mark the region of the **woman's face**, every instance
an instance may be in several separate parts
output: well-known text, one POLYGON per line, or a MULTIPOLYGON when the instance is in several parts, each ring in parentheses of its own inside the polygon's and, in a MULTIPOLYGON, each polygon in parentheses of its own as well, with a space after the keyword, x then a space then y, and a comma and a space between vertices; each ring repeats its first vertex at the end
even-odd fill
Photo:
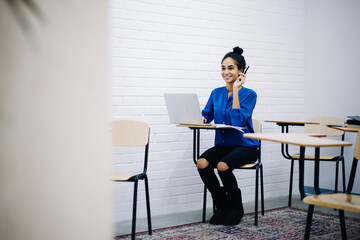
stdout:
POLYGON ((223 78, 226 83, 233 83, 239 76, 239 75, 242 71, 242 69, 238 69, 238 68, 235 62, 232 58, 229 57, 223 60, 221 67, 221 74, 223 78))

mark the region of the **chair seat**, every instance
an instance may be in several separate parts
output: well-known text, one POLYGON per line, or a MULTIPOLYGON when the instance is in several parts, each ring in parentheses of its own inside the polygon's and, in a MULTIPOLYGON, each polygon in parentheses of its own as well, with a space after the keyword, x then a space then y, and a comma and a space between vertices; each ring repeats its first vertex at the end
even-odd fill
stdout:
POLYGON ((253 168, 259 163, 257 162, 253 163, 246 164, 244 165, 239 167, 239 169, 249 168, 253 168))
POLYGON ((112 176, 111 180, 114 181, 126 181, 137 175, 139 175, 139 173, 134 173, 118 172, 114 172, 113 174, 112 172, 112 176))
POLYGON ((360 214, 360 196, 356 195, 341 193, 336 193, 334 194, 323 194, 311 196, 308 196, 303 199, 304 203, 306 203, 310 205, 314 205, 319 206, 331 208, 354 212, 359 212, 360 214))
MULTIPOLYGON (((320 160, 332 160, 340 156, 328 155, 321 155, 320 158, 320 160)), ((313 155, 305 155, 305 160, 311 160, 315 159, 315 156, 313 155)), ((300 155, 299 154, 296 154, 291 156, 293 159, 300 159, 300 155)))

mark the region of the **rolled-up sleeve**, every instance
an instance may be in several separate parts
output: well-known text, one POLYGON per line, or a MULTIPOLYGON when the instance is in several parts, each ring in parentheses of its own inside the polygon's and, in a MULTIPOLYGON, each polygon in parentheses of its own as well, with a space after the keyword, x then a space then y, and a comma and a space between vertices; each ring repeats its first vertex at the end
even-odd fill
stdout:
POLYGON ((214 118, 214 109, 213 104, 214 92, 213 90, 208 100, 206 105, 202 111, 202 115, 207 121, 207 123, 210 123, 214 118))
POLYGON ((244 127, 245 126, 247 121, 251 120, 252 113, 254 109, 257 100, 257 96, 256 92, 252 92, 243 99, 239 98, 241 99, 240 104, 240 108, 238 109, 231 109, 230 115, 231 119, 231 125, 236 126, 244 127))

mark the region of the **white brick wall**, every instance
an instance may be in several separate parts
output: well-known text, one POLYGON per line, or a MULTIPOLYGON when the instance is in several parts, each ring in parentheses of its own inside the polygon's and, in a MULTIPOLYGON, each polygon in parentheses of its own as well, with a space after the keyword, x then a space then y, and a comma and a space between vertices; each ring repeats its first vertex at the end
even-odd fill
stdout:
MULTIPOLYGON (((293 120, 304 119, 305 1, 281 0, 272 1, 264 0, 251 1, 241 0, 225 1, 206 0, 198 1, 130 0, 109 0, 109 11, 110 119, 135 119, 147 122, 151 127, 149 170, 151 206, 152 214, 156 215, 201 209, 203 186, 192 160, 192 132, 188 129, 170 125, 163 97, 164 92, 193 92, 198 94, 201 106, 204 106, 212 89, 224 85, 220 73, 220 62, 223 56, 235 46, 244 47, 244 56, 251 67, 248 73, 246 86, 257 91, 258 101, 253 116, 259 120, 274 119, 286 119, 293 120)), ((265 197, 288 195, 289 164, 280 154, 280 144, 264 142, 262 154, 265 178, 265 197)), ((114 184, 114 221, 131 219, 132 184, 114 184)), ((113 169, 131 170, 142 165, 130 163, 134 159, 138 164, 142 160, 139 151, 132 150, 124 151, 115 150, 113 158, 113 169)), ((254 171, 235 171, 245 202, 253 201, 254 193, 254 171)), ((139 207, 138 216, 145 217, 144 189, 142 181, 139 186, 139 207)), ((202 150, 213 145, 213 131, 202 133, 202 150)), ((263 131, 281 131, 275 124, 263 123, 263 131)))

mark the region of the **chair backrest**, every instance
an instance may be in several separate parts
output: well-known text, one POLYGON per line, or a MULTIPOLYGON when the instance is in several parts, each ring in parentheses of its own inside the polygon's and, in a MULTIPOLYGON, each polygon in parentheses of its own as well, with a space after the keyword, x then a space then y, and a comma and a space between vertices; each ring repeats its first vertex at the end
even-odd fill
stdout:
POLYGON ((357 165, 359 160, 360 160, 360 131, 357 132, 356 140, 354 148, 354 156, 352 165, 349 178, 348 186, 346 192, 348 194, 350 194, 352 190, 355 178, 357 165))
MULTIPOLYGON (((256 119, 252 119, 253 126, 255 134, 256 133, 260 133, 262 132, 262 128, 261 121, 256 119)), ((259 153, 258 159, 258 163, 261 164, 261 141, 258 142, 260 142, 260 146, 258 147, 259 153)))
POLYGON ((343 131, 330 128, 325 125, 330 124, 344 124, 345 120, 341 118, 325 116, 320 116, 322 117, 316 117, 308 119, 307 120, 307 121, 319 123, 320 124, 306 124, 305 127, 305 133, 320 133, 325 134, 328 136, 341 136, 345 133, 343 131))
POLYGON ((254 119, 252 119, 252 122, 255 134, 256 133, 261 133, 261 121, 254 119))
POLYGON ((111 125, 113 145, 116 146, 123 146, 134 147, 147 146, 149 139, 149 125, 143 122, 132 120, 114 120, 111 125))
POLYGON ((354 158, 357 158, 355 159, 360 160, 360 131, 358 131, 356 138, 356 140, 354 150, 354 158))

